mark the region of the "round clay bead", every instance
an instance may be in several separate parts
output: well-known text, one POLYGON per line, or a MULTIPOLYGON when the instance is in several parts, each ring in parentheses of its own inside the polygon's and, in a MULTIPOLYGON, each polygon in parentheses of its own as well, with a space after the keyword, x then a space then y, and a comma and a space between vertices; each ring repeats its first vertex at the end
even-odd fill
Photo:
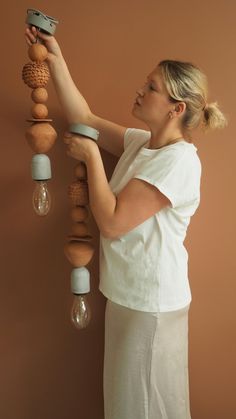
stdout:
POLYGON ((75 267, 80 267, 85 266, 89 263, 92 258, 94 253, 94 249, 90 242, 82 241, 84 242, 76 241, 73 240, 68 242, 64 245, 64 252, 70 263, 75 267))
POLYGON ((84 237, 89 235, 89 230, 87 224, 83 222, 77 222, 72 225, 71 231, 71 235, 77 237, 84 237))
POLYGON ((75 172, 75 177, 78 179, 87 179, 87 172, 86 165, 84 163, 80 162, 79 162, 75 168, 74 174, 75 172))
POLYGON ((42 122, 38 122, 40 123, 35 123, 28 128, 25 134, 27 140, 29 145, 35 153, 46 153, 51 149, 55 142, 57 137, 57 134, 54 128, 48 123, 42 122))
POLYGON ((86 207, 80 206, 76 206, 72 208, 70 212, 71 219, 75 222, 82 222, 86 220, 88 218, 89 214, 88 209, 86 207))
POLYGON ((35 43, 30 46, 28 50, 28 54, 29 58, 33 61, 40 62, 42 62, 47 58, 48 52, 47 48, 43 45, 39 43, 35 43))
POLYGON ((88 205, 89 201, 88 188, 87 182, 83 180, 78 180, 73 182, 69 185, 68 192, 69 198, 72 204, 76 206, 78 205, 83 206, 84 206, 88 205))
POLYGON ((43 62, 41 63, 32 62, 24 65, 22 72, 22 76, 23 80, 29 87, 34 89, 40 87, 45 87, 49 79, 50 75, 49 70, 47 64, 43 62))
POLYGON ((48 110, 47 106, 43 104, 38 103, 33 105, 31 111, 32 115, 34 118, 45 119, 48 115, 48 110))
POLYGON ((48 99, 48 93, 46 89, 42 87, 38 87, 40 88, 33 89, 31 95, 31 99, 36 103, 45 103, 48 99))

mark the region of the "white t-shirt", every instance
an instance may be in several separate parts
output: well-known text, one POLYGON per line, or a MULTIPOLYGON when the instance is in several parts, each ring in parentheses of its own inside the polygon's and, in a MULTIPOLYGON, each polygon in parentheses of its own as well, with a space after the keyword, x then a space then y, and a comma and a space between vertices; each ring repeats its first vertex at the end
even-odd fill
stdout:
POLYGON ((116 303, 132 309, 150 312, 163 312, 177 310, 189 304, 191 300, 191 295, 188 278, 188 253, 183 244, 191 216, 195 213, 200 201, 200 188, 201 164, 194 145, 183 140, 159 149, 147 149, 151 132, 137 129, 127 129, 124 138, 124 152, 118 162, 111 179, 110 186, 116 196, 132 178, 141 179, 157 187, 170 200, 171 205, 163 209, 126 234, 116 239, 108 239, 101 236, 100 243, 100 290, 107 298, 116 303))

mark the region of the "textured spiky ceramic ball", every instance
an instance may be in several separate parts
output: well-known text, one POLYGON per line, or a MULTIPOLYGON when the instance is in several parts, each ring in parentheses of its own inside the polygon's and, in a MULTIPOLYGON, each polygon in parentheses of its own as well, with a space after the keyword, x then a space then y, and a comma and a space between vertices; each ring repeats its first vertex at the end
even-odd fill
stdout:
POLYGON ((31 45, 28 50, 28 55, 31 60, 37 62, 42 62, 47 58, 48 52, 47 48, 42 44, 38 43, 35 43, 31 45))
POLYGON ((92 244, 88 242, 82 242, 73 240, 65 244, 64 248, 64 252, 70 263, 75 267, 80 267, 85 266, 89 263, 92 258, 94 253, 94 249, 92 244))
POLYGON ((31 95, 31 99, 36 103, 45 103, 48 99, 48 93, 46 89, 42 87, 38 87, 40 88, 33 89, 31 95))
POLYGON ((48 109, 46 105, 38 103, 39 104, 34 104, 31 109, 32 116, 35 118, 43 119, 47 118, 48 114, 48 109))
POLYGON ((83 206, 84 206, 88 205, 89 201, 88 188, 87 182, 83 180, 78 180, 74 182, 73 182, 69 185, 68 192, 69 198, 72 204, 76 206, 78 205, 83 206))
POLYGON ((52 126, 51 124, 43 122, 37 122, 30 126, 27 130, 25 134, 27 140, 29 145, 35 153, 46 153, 51 149, 55 142, 57 137, 57 134, 55 130, 52 126))
POLYGON ((34 89, 40 87, 45 87, 50 77, 49 69, 48 68, 47 64, 43 62, 41 63, 32 62, 24 65, 22 72, 22 76, 23 80, 29 87, 34 89))

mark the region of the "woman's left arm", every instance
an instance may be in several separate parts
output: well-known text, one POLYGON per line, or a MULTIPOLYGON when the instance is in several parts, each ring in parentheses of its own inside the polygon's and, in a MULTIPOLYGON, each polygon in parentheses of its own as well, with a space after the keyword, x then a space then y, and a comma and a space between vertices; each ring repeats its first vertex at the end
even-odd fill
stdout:
POLYGON ((83 137, 66 134, 64 141, 67 145, 67 154, 72 157, 85 163, 87 168, 90 207, 99 229, 102 235, 107 238, 114 239, 119 237, 125 234, 155 214, 166 206, 170 205, 169 199, 164 195, 154 186, 140 179, 132 179, 116 197, 110 187, 107 179, 102 160, 97 144, 93 141, 83 137))

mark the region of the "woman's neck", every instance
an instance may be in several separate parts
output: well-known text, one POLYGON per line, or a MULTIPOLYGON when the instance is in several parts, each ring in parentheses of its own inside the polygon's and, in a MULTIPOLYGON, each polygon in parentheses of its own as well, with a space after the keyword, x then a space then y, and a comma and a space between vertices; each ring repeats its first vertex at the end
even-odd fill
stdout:
POLYGON ((152 149, 157 149, 168 145, 173 144, 182 140, 183 141, 184 140, 184 136, 183 132, 179 129, 171 130, 166 129, 164 130, 155 131, 151 130, 151 137, 149 143, 149 148, 152 149))

